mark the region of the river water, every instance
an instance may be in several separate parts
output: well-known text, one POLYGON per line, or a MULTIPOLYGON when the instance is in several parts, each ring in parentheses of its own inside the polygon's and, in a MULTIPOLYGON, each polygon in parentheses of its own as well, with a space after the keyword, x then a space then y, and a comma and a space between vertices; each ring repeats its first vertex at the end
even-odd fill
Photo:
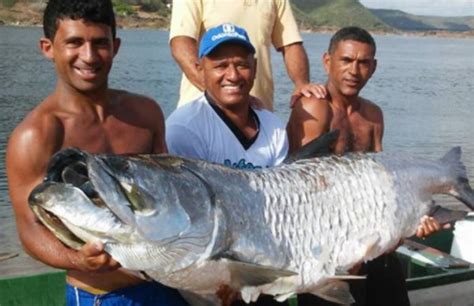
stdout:
MULTIPOLYGON (((388 36, 375 36, 378 47, 377 53, 378 63, 377 71, 362 92, 363 96, 379 104, 384 111, 385 124, 384 151, 405 151, 416 155, 439 158, 452 146, 463 146, 463 162, 467 165, 471 182, 474 182, 474 140, 473 136, 474 98, 474 40, 427 37, 388 36)), ((17 236, 13 214, 9 203, 4 164, 5 149, 9 134, 27 113, 54 89, 55 77, 53 65, 40 54, 37 43, 42 34, 40 28, 0 27, 0 253, 9 252, 20 253, 19 257, 0 263, 0 276, 37 273, 50 269, 29 258, 22 250, 17 236)), ((150 96, 158 101, 167 117, 176 106, 180 74, 178 67, 172 59, 168 47, 167 32, 148 30, 120 30, 118 34, 122 39, 122 46, 116 58, 110 78, 111 87, 121 88, 150 96)), ((290 112, 288 98, 292 90, 292 84, 288 79, 280 55, 274 52, 274 72, 276 83, 275 106, 276 112, 285 122, 290 112)), ((328 44, 330 36, 326 34, 304 34, 305 45, 312 66, 311 71, 313 81, 324 82, 325 77, 321 64, 321 56, 328 44)), ((455 203, 443 196, 439 201, 455 203)))

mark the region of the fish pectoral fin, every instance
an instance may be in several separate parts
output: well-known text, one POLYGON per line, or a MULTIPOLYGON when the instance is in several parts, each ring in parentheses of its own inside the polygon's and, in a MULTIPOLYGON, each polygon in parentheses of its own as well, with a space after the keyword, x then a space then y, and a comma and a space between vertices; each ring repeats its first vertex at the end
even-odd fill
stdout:
POLYGON ((292 153, 282 162, 288 164, 298 160, 324 156, 331 154, 331 149, 333 146, 339 135, 339 129, 334 129, 330 131, 313 140, 306 144, 295 152, 292 153))
POLYGON ((349 285, 348 283, 340 280, 331 279, 329 282, 313 291, 311 293, 331 302, 332 302, 344 305, 349 305, 355 302, 354 298, 350 292, 349 285))
POLYGON ((230 271, 232 287, 236 288, 248 286, 259 286, 265 284, 270 283, 282 277, 294 276, 294 275, 298 274, 292 271, 277 269, 271 267, 236 261, 231 260, 227 259, 222 259, 226 261, 230 271))
POLYGON ((436 221, 442 225, 450 223, 464 219, 465 217, 468 213, 467 211, 455 210, 444 208, 438 205, 436 205, 430 210, 429 215, 436 219, 436 221))

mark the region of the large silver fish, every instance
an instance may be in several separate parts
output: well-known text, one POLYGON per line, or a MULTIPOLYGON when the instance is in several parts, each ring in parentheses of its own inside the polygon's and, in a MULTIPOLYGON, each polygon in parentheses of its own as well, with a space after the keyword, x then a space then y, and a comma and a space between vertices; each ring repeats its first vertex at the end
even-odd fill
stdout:
POLYGON ((67 245, 77 248, 85 241, 98 239, 104 242, 106 250, 127 269, 144 271, 151 277, 166 285, 204 296, 212 295, 223 283, 239 291, 245 301, 255 300, 261 293, 273 295, 281 301, 295 293, 309 292, 333 301, 348 303, 352 300, 346 284, 341 279, 347 278, 346 271, 359 262, 372 259, 395 247, 401 238, 413 235, 421 217, 431 209, 433 194, 449 194, 474 209, 474 193, 468 183, 466 169, 460 161, 461 148, 454 148, 439 160, 431 161, 387 153, 371 154, 355 154, 302 160, 270 169, 251 171, 241 171, 202 161, 163 155, 139 155, 135 156, 93 155, 74 149, 66 149, 55 155, 50 164, 47 177, 30 195, 30 205, 42 221, 67 245))

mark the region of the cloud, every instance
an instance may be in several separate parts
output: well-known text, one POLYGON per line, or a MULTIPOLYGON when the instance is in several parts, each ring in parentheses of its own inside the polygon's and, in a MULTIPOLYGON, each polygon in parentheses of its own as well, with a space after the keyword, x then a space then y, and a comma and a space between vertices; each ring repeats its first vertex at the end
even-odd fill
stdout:
POLYGON ((451 16, 474 16, 474 0, 393 0, 389 1, 383 0, 360 0, 361 3, 367 7, 372 8, 378 8, 395 9, 405 11, 405 12, 420 15, 428 15, 451 16))

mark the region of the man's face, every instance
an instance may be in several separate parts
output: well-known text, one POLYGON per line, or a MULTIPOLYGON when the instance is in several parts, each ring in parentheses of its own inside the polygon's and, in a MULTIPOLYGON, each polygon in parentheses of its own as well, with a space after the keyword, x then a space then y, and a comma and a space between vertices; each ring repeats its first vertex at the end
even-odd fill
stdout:
POLYGON ((331 54, 326 53, 323 58, 324 67, 328 75, 328 87, 332 88, 344 96, 357 96, 362 88, 363 88, 374 72, 376 67, 376 61, 374 57, 374 49, 368 44, 351 40, 346 40, 338 43, 331 54))
POLYGON ((93 92, 107 88, 107 81, 109 72, 111 68, 113 59, 118 50, 120 43, 120 39, 113 39, 111 28, 107 25, 79 20, 64 19, 59 21, 56 34, 53 41, 43 38, 40 42, 41 48, 46 57, 50 58, 54 62, 60 82, 64 85, 80 92, 93 92))
POLYGON ((252 54, 243 46, 236 44, 225 44, 216 49, 212 53, 201 60, 200 70, 202 74, 206 91, 215 101, 220 106, 226 108, 240 105, 240 103, 248 101, 250 91, 253 85, 255 74, 255 60, 252 54))

